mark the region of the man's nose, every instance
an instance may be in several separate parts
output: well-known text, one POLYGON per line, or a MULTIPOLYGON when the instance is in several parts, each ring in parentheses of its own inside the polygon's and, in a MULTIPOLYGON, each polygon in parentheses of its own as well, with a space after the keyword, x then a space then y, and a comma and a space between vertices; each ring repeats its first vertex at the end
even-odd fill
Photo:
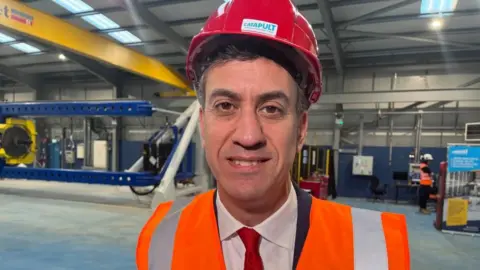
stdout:
POLYGON ((239 117, 235 131, 232 137, 234 144, 238 145, 248 150, 255 150, 265 146, 266 140, 261 122, 259 120, 258 116, 254 110, 244 110, 239 117))

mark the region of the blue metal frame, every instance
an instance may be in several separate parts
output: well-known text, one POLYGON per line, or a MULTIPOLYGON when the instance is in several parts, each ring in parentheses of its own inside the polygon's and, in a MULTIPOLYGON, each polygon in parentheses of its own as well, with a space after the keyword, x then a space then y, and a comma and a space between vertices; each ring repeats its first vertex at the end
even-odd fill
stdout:
MULTIPOLYGON (((4 178, 42 180, 51 181, 93 184, 118 185, 123 186, 150 186, 158 184, 164 175, 178 146, 181 136, 181 131, 176 126, 172 126, 175 144, 162 169, 157 175, 146 173, 116 172, 93 171, 62 169, 30 168, 14 167, 5 166, 4 160, 0 160, 0 177, 4 178)), ((6 117, 29 116, 59 116, 63 117, 80 116, 152 116, 153 112, 153 107, 151 103, 147 101, 131 100, 119 100, 117 101, 95 101, 41 102, 13 103, 6 103, 0 104, 0 121, 4 121, 6 117)), ((186 158, 182 163, 187 163, 187 169, 180 169, 175 178, 177 180, 194 177, 193 169, 189 171, 188 168, 192 168, 192 163, 193 156, 186 158)), ((153 139, 166 132, 166 128, 154 134, 149 141, 151 143, 153 139)), ((186 155, 192 155, 191 145, 186 155)))
POLYGON ((156 142, 156 140, 162 136, 163 136, 163 134, 169 129, 165 128, 161 128, 160 130, 156 132, 148 139, 148 143, 150 144, 156 142))
POLYGON ((155 175, 146 173, 116 172, 92 171, 80 170, 58 169, 32 168, 10 167, 4 167, 0 175, 0 177, 6 178, 21 179, 40 180, 64 182, 77 183, 114 185, 127 186, 151 186, 159 183, 155 175))
POLYGON ((120 100, 116 101, 80 101, 58 102, 52 102, 48 101, 40 102, 10 103, 4 103, 0 104, 0 116, 4 118, 6 117, 23 116, 63 116, 67 117, 72 116, 152 116, 153 112, 153 107, 151 103, 147 101, 135 100, 120 100))

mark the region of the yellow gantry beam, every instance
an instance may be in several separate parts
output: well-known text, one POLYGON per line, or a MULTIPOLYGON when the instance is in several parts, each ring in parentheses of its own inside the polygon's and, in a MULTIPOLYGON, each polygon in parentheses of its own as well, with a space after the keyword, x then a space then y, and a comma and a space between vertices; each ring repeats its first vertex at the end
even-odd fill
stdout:
POLYGON ((167 91, 163 92, 158 92, 156 95, 159 97, 168 98, 185 97, 192 97, 196 96, 195 92, 189 92, 183 93, 179 91, 167 91))
POLYGON ((10 29, 51 44, 58 47, 80 54, 95 60, 104 62, 125 70, 156 81, 162 82, 175 87, 190 95, 195 92, 190 87, 188 81, 179 74, 157 60, 142 54, 99 35, 92 33, 85 29, 80 28, 54 16, 39 11, 17 1, 11 0, 0 0, 0 25, 10 29))

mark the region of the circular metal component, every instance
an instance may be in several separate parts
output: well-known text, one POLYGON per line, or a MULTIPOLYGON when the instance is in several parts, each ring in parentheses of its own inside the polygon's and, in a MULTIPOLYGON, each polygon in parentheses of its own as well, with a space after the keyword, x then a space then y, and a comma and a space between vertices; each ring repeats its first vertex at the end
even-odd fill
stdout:
POLYGON ((30 152, 30 146, 32 142, 30 135, 26 130, 21 127, 14 126, 5 130, 2 136, 2 147, 7 155, 14 158, 22 157, 30 152))

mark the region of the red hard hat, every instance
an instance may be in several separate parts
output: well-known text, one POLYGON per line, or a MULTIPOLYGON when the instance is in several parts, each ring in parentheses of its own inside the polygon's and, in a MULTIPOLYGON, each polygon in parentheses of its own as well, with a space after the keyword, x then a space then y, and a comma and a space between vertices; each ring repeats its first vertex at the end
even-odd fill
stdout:
POLYGON ((221 5, 217 10, 213 12, 200 32, 192 40, 189 49, 186 64, 186 70, 188 78, 195 83, 197 76, 195 66, 198 60, 197 57, 206 45, 212 46, 211 42, 212 38, 221 35, 241 35, 261 38, 278 42, 293 47, 297 52, 296 57, 303 58, 304 62, 308 63, 308 74, 310 79, 308 84, 305 89, 305 94, 311 104, 316 102, 319 98, 322 92, 322 76, 321 65, 318 59, 318 47, 316 38, 313 29, 303 15, 302 16, 290 0, 228 0, 221 5))

